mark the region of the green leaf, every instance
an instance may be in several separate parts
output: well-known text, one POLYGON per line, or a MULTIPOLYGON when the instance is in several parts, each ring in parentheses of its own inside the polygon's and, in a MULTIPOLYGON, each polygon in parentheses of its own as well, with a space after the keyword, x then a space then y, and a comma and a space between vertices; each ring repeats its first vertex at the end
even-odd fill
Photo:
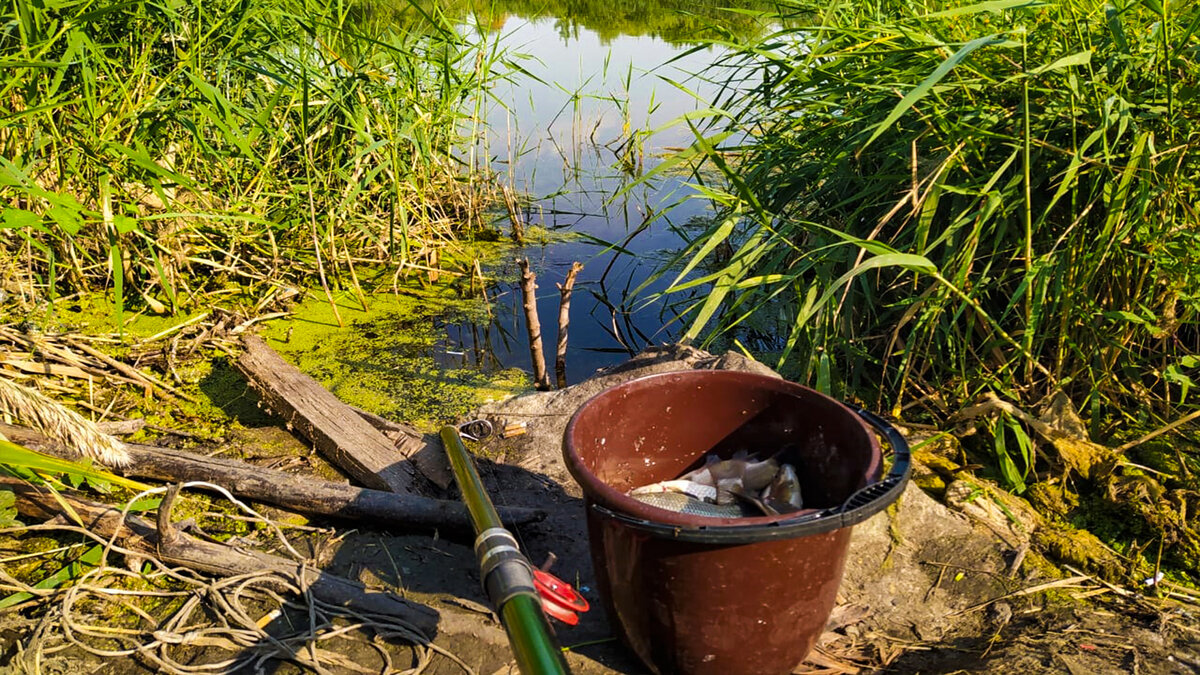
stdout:
POLYGON ((113 224, 118 234, 124 234, 138 230, 138 219, 120 214, 113 215, 113 224))
POLYGON ((1151 10, 1156 14, 1160 15, 1164 14, 1164 8, 1162 2, 1159 0, 1141 0, 1141 4, 1151 10))
MULTIPOLYGON (((32 586, 36 589, 43 590, 56 588, 69 581, 80 577, 87 568, 93 567, 99 563, 103 554, 103 546, 97 544, 86 551, 76 560, 61 568, 54 573, 32 586)), ((0 610, 17 605, 34 597, 31 593, 19 592, 0 599, 0 610)))
POLYGON ((704 242, 700 249, 686 265, 671 284, 673 286, 677 285, 722 242, 726 240, 732 232, 741 215, 736 213, 722 221, 713 229, 701 236, 700 240, 704 242))
POLYGON ((976 50, 983 47, 1002 43, 1007 41, 997 33, 975 39, 967 43, 954 54, 943 62, 927 77, 916 87, 903 97, 883 121, 878 124, 874 132, 858 152, 861 152, 868 147, 906 112, 923 97, 952 70, 969 55, 976 50))
POLYGON ((1093 53, 1092 49, 1077 53, 1063 57, 1049 64, 1041 66, 1029 72, 1032 74, 1040 74, 1075 66, 1086 65, 1090 63, 1092 58, 1093 53))
POLYGON ((146 170, 155 176, 165 178, 183 185, 190 185, 193 181, 188 177, 182 175, 161 165, 152 158, 144 147, 129 147, 119 143, 113 142, 108 146, 133 161, 136 165, 146 170))
POLYGON ((109 482, 130 489, 140 491, 150 489, 149 485, 125 478, 100 469, 92 468, 82 464, 43 454, 5 440, 0 440, 0 465, 27 469, 54 474, 78 475, 90 481, 109 482))
POLYGON ((1012 432, 1018 443, 1018 447, 1024 466, 1024 470, 1021 477, 1026 479, 1033 470, 1036 459, 1032 440, 1026 432, 1024 428, 1018 420, 1005 413, 1004 418, 1009 430, 1012 432))
POLYGON ((948 18, 987 12, 998 13, 1006 10, 1022 8, 1034 8, 1044 6, 1049 3, 1032 0, 992 0, 990 1, 926 14, 921 18, 948 18))
POLYGON ((119 243, 114 234, 110 233, 109 260, 110 271, 113 284, 113 294, 115 319, 119 333, 123 335, 124 325, 124 270, 119 243))
POLYGON ((4 488, 0 488, 0 528, 21 527, 24 525, 17 519, 18 512, 15 507, 16 499, 15 493, 10 489, 4 488))
POLYGON ((1163 370, 1163 379, 1170 383, 1177 385, 1181 388, 1179 403, 1184 404, 1191 388, 1195 386, 1195 382, 1187 375, 1182 372, 1177 365, 1172 365, 1163 370))
POLYGON ((1146 319, 1134 313, 1124 310, 1114 310, 1101 313, 1103 317, 1112 321, 1122 320, 1126 322, 1142 325, 1147 325, 1148 323, 1146 319))
POLYGON ((31 228, 43 229, 42 222, 42 217, 38 214, 24 209, 14 208, 6 208, 0 216, 0 228, 11 228, 16 229, 27 228, 31 228))
POLYGON ((53 206, 48 210, 48 214, 55 223, 68 235, 76 235, 81 229, 83 224, 83 220, 79 211, 62 206, 53 206))
POLYGON ((898 267, 911 271, 922 273, 937 273, 937 268, 931 261, 923 256, 900 253, 892 253, 881 255, 877 255, 863 261, 828 286, 822 296, 815 304, 818 309, 837 294, 843 285, 863 273, 875 269, 887 267, 898 267))
POLYGON ((831 378, 831 372, 830 359, 827 353, 822 353, 819 358, 818 363, 818 370, 816 386, 817 391, 828 395, 832 395, 831 378))
POLYGON ((995 426, 993 434, 994 450, 1000 472, 1008 488, 1019 494, 1025 491, 1026 487, 1022 477, 1007 449, 1006 438, 1006 431, 1007 425, 999 424, 995 426))
POLYGON ((719 308, 727 295, 734 290, 736 284, 753 266, 764 251, 764 247, 760 246, 766 228, 759 228, 735 254, 728 265, 722 270, 711 291, 698 311, 691 325, 683 336, 684 341, 694 340, 719 308))
POLYGON ((154 510, 158 508, 162 501, 162 497, 144 497, 132 503, 127 509, 131 512, 144 512, 154 510))
POLYGON ((1122 52, 1128 53, 1128 43, 1121 20, 1121 11, 1111 4, 1105 4, 1105 13, 1108 25, 1114 41, 1122 52))
POLYGON ((841 290, 842 286, 864 272, 874 269, 895 266, 915 272, 937 274, 938 270, 930 260, 922 256, 900 253, 890 253, 874 256, 863 261, 827 286, 819 299, 812 301, 813 293, 812 288, 801 310, 797 313, 797 317, 791 333, 779 360, 781 366, 790 354, 798 338, 798 334, 805 324, 841 290))

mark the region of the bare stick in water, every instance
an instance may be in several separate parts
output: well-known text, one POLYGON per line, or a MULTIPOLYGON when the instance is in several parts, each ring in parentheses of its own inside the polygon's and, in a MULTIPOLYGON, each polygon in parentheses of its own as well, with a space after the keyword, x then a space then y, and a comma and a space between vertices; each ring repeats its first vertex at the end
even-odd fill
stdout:
POLYGON ((524 310, 526 316, 533 372, 536 387, 540 390, 547 390, 551 388, 546 366, 542 341, 540 323, 537 312, 536 301, 536 275, 530 270, 528 258, 522 258, 517 261, 522 273, 521 286, 524 310))
POLYGON ((565 363, 568 335, 570 298, 577 275, 583 268, 582 264, 574 261, 564 283, 557 285, 561 294, 558 322, 558 330, 556 354, 556 373, 557 387, 561 389, 567 386, 565 363))

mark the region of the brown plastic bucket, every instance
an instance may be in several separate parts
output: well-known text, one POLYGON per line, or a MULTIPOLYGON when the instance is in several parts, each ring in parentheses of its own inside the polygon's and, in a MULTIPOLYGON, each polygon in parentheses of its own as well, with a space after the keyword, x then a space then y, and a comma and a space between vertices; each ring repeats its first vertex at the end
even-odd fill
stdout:
POLYGON ((852 525, 887 507, 902 492, 909 475, 908 447, 898 433, 879 418, 797 384, 771 377, 735 371, 684 371, 649 376, 609 388, 586 402, 573 416, 563 436, 566 465, 583 490, 596 582, 622 640, 657 674, 766 675, 790 673, 806 657, 832 610, 842 575, 852 525), (646 505, 626 495, 631 488, 674 478, 701 465, 710 451, 726 458, 741 450, 765 455, 780 451, 799 473, 806 510, 777 516, 719 519, 680 514, 646 505), (881 481, 882 459, 878 441, 864 420, 877 428, 893 448, 892 469, 881 481))

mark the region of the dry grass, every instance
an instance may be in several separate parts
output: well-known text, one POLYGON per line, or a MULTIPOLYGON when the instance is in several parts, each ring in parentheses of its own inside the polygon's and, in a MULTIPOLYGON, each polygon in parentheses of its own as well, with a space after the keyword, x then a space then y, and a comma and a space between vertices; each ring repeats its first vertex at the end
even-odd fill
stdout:
POLYGON ((129 459, 125 446, 118 440, 100 432, 94 423, 36 391, 0 375, 0 412, 40 431, 48 437, 77 452, 80 457, 88 457, 111 467, 122 467, 128 465, 129 459))

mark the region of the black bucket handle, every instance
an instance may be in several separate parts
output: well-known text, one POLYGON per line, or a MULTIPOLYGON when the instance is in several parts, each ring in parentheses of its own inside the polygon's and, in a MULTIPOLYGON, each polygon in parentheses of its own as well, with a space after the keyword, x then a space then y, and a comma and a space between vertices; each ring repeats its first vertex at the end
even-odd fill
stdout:
POLYGON ((855 492, 839 506, 809 513, 790 519, 763 524, 745 525, 722 525, 690 527, 651 521, 621 513, 595 503, 591 507, 602 516, 619 522, 625 526, 657 537, 702 544, 730 545, 806 537, 853 526, 864 521, 892 504, 905 489, 911 473, 911 453, 907 441, 892 425, 874 413, 850 404, 843 404, 883 436, 893 450, 893 462, 888 474, 878 481, 855 492))

